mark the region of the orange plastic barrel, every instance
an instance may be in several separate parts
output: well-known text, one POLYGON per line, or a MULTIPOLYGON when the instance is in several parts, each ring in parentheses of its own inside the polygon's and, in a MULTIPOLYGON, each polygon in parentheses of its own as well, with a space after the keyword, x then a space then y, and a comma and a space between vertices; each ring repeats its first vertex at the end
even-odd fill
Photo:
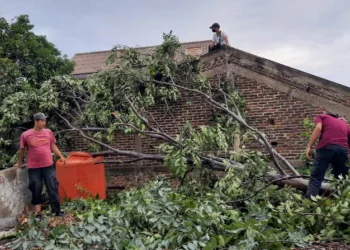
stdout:
POLYGON ((103 156, 95 157, 88 153, 84 152, 72 152, 66 159, 66 164, 59 160, 56 163, 56 173, 59 184, 59 194, 61 202, 65 199, 74 199, 91 197, 94 198, 98 195, 99 199, 106 199, 106 190, 105 169, 103 163, 95 163, 103 161, 103 156))

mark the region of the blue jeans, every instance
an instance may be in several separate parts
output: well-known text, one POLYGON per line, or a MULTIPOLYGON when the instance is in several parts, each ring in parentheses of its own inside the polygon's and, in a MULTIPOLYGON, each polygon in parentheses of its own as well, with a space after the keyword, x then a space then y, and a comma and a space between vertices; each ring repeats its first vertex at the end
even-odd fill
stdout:
POLYGON ((316 157, 313 162, 313 166, 311 174, 311 178, 309 182, 308 189, 305 196, 307 197, 314 196, 318 195, 319 192, 327 170, 330 164, 332 164, 333 168, 332 174, 337 178, 341 175, 344 177, 347 175, 349 170, 347 165, 348 157, 348 149, 344 147, 337 145, 329 145, 324 147, 317 150, 316 157))
POLYGON ((38 168, 28 168, 29 181, 29 185, 28 187, 32 194, 32 202, 31 200, 32 205, 38 205, 42 203, 42 197, 43 181, 46 187, 49 199, 53 214, 61 211, 58 190, 58 182, 56 176, 56 172, 54 166, 48 166, 50 167, 38 168))

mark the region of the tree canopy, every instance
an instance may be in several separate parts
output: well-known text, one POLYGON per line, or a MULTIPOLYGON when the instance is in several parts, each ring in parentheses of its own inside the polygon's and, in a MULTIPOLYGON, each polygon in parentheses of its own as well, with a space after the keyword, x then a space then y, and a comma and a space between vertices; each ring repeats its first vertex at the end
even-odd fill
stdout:
POLYGON ((54 76, 70 74, 73 71, 74 63, 61 54, 59 50, 43 36, 36 35, 32 30, 34 26, 31 24, 27 15, 21 15, 10 23, 4 18, 0 18, 0 104, 2 109, 0 115, 0 153, 2 156, 0 162, 0 167, 9 166, 11 156, 16 152, 13 143, 18 141, 14 140, 18 135, 18 132, 29 126, 26 123, 30 121, 32 114, 40 110, 40 106, 36 105, 35 100, 40 93, 38 92, 42 83, 54 76), (10 111, 17 110, 14 112, 10 111))

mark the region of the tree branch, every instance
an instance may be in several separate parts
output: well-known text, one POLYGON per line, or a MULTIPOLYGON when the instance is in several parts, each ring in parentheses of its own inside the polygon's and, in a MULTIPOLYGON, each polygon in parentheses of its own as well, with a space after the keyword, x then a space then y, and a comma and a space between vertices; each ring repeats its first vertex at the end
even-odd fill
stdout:
POLYGON ((125 164, 127 164, 137 162, 145 159, 141 157, 142 158, 138 158, 133 160, 126 161, 116 160, 107 160, 95 162, 94 164, 107 163, 125 164))
POLYGON ((129 104, 131 108, 136 115, 146 126, 148 128, 151 130, 154 130, 154 128, 150 125, 146 119, 141 116, 137 110, 134 105, 129 99, 130 98, 126 97, 125 98, 129 104))
MULTIPOLYGON (((167 141, 171 142, 173 144, 178 145, 179 143, 171 137, 168 135, 152 127, 146 119, 142 117, 138 111, 136 109, 132 102, 126 97, 126 99, 128 102, 131 108, 136 115, 146 126, 147 127, 151 130, 167 139, 167 141)), ((139 131, 141 131, 140 129, 139 131)))
POLYGON ((147 112, 146 110, 146 112, 152 119, 152 120, 156 125, 159 131, 161 131, 163 134, 164 132, 161 127, 160 127, 158 123, 155 119, 151 112, 147 112))
POLYGON ((174 145, 178 145, 179 143, 175 140, 166 134, 161 132, 153 131, 145 131, 138 129, 135 125, 128 123, 124 123, 120 122, 122 123, 115 123, 113 124, 120 125, 133 128, 135 130, 139 133, 142 134, 147 134, 148 136, 164 140, 169 142, 174 145))
POLYGON ((85 131, 107 131, 107 128, 95 127, 88 127, 84 128, 81 128, 67 129, 56 132, 58 133, 62 133, 67 132, 80 130, 85 131))
POLYGON ((289 176, 277 179, 270 182, 266 185, 263 187, 259 189, 250 196, 249 197, 237 200, 228 202, 228 204, 233 204, 239 202, 245 201, 250 199, 254 197, 259 194, 259 193, 267 188, 272 185, 284 180, 288 180, 298 178, 310 178, 310 176, 306 176, 304 175, 302 176, 289 176))
POLYGON ((277 161, 272 151, 272 147, 271 146, 264 135, 260 132, 249 125, 246 122, 233 112, 219 103, 212 99, 211 97, 204 93, 195 89, 191 89, 177 84, 175 84, 159 81, 154 80, 150 80, 151 82, 162 85, 170 86, 174 86, 183 90, 199 94, 207 99, 211 105, 226 112, 236 120, 243 126, 257 134, 258 137, 263 141, 265 146, 269 152, 271 158, 276 168, 281 174, 286 175, 288 175, 286 173, 281 167, 277 161))

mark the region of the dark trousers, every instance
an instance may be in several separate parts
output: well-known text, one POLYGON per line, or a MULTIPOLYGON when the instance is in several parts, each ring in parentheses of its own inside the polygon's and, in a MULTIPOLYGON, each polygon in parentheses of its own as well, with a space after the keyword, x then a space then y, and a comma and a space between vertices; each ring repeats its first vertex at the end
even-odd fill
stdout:
POLYGON ((344 178, 348 173, 348 169, 347 165, 348 157, 348 149, 344 147, 337 145, 329 145, 325 147, 317 150, 316 157, 313 162, 313 166, 307 192, 305 196, 307 197, 314 196, 318 194, 325 176, 325 175, 330 163, 334 167, 332 172, 337 179, 341 174, 344 178))
POLYGON ((220 43, 218 44, 214 45, 216 46, 210 47, 209 45, 209 52, 221 49, 221 48, 225 48, 227 46, 225 45, 221 45, 220 43))
POLYGON ((43 181, 46 187, 49 199, 53 214, 60 211, 60 204, 58 192, 58 182, 56 176, 56 172, 54 166, 48 166, 50 167, 38 168, 32 168, 28 169, 29 179, 29 188, 32 194, 32 202, 31 200, 32 205, 38 205, 42 203, 42 197, 43 181))

